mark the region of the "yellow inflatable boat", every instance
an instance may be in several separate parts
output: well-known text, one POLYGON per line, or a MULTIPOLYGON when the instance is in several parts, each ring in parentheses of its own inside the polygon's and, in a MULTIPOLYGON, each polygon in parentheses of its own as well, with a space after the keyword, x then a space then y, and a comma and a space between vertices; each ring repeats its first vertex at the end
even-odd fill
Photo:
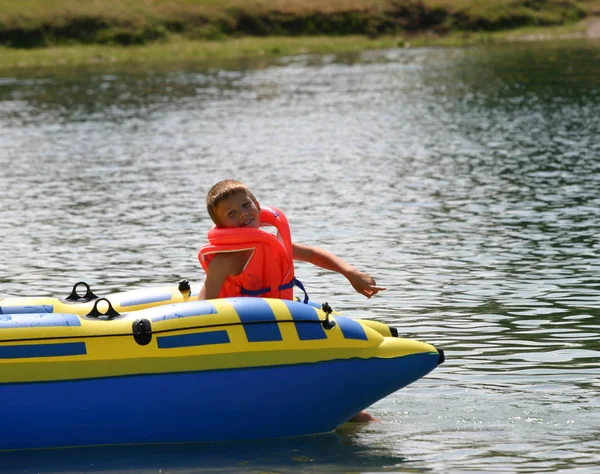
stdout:
POLYGON ((397 337, 397 332, 383 323, 347 318, 334 312, 325 304, 322 308, 294 301, 246 297, 173 303, 121 313, 105 298, 96 298, 88 314, 57 312, 33 312, 7 313, 3 299, 0 317, 0 413, 0 450, 118 444, 229 441, 314 434, 331 431, 371 404, 426 375, 445 359, 442 350, 426 343, 397 337))

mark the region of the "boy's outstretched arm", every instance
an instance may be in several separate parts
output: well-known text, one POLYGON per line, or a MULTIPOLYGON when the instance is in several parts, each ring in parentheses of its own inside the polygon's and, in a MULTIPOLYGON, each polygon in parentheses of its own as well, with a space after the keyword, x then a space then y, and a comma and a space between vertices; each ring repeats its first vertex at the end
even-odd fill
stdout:
POLYGON ((293 243, 293 258, 296 260, 307 262, 319 267, 339 273, 345 276, 356 291, 370 298, 379 292, 387 288, 377 286, 374 278, 367 274, 360 271, 332 253, 321 248, 304 245, 303 244, 293 243))

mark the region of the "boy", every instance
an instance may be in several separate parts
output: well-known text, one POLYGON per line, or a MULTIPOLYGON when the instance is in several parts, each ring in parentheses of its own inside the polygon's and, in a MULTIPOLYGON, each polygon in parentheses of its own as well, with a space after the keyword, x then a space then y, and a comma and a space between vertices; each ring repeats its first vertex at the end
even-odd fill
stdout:
POLYGON ((386 288, 377 286, 373 277, 360 271, 333 254, 321 248, 292 243, 288 223, 282 212, 276 209, 261 210, 259 203, 247 187, 239 181, 229 179, 217 182, 207 194, 207 209, 215 226, 209 233, 209 244, 200 249, 199 259, 206 273, 206 278, 200 293, 200 299, 210 299, 235 296, 279 297, 285 299, 293 299, 292 287, 297 281, 294 277, 293 260, 308 262, 325 269, 337 272, 345 276, 356 291, 370 298, 386 288), (256 232, 261 225, 261 218, 278 229, 277 237, 264 231, 256 232), (231 232, 235 228, 245 229, 231 232))
MULTIPOLYGON (((206 273, 205 281, 199 295, 199 299, 210 299, 237 296, 254 296, 293 299, 293 285, 304 289, 294 276, 293 260, 305 261, 325 269, 334 271, 345 276, 356 291, 370 298, 386 288, 377 286, 375 280, 326 250, 292 242, 288 222, 283 213, 277 209, 267 208, 262 209, 254 196, 244 184, 235 180, 228 179, 216 183, 207 194, 207 210, 215 225, 208 233, 209 243, 200 249, 198 257, 206 273), (276 235, 259 229, 261 222, 274 226, 277 230, 276 235)), ((380 421, 362 410, 348 421, 354 422, 380 421)))

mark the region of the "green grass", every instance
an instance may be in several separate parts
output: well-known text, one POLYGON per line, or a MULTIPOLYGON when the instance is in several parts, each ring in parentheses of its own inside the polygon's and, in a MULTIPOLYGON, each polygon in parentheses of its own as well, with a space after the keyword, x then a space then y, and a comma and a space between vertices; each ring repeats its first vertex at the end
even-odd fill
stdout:
POLYGON ((216 39, 233 36, 276 36, 365 34, 371 36, 395 34, 406 31, 432 30, 438 33, 454 31, 492 31, 523 26, 559 25, 573 22, 584 17, 595 2, 575 0, 128 0, 0 0, 0 44, 13 47, 35 47, 74 43, 128 44, 141 44, 167 39, 172 32, 193 39, 216 39))
POLYGON ((78 45, 26 50, 0 48, 0 68, 20 68, 44 66, 79 65, 105 63, 125 63, 180 62, 243 57, 277 56, 298 54, 346 52, 395 47, 403 40, 393 37, 374 39, 370 39, 364 36, 326 37, 313 36, 297 38, 285 37, 251 38, 228 39, 221 41, 199 41, 180 38, 167 42, 125 47, 121 46, 78 45))
POLYGON ((0 68, 111 63, 170 62, 246 56, 271 56, 310 53, 344 52, 412 45, 450 45, 512 40, 524 36, 577 34, 584 27, 580 20, 593 12, 600 13, 600 0, 281 0, 53 0, 0 0, 0 68))
POLYGON ((579 36, 584 30, 580 24, 569 27, 541 28, 531 27, 495 33, 457 33, 441 36, 427 34, 370 38, 363 36, 334 36, 243 38, 218 41, 201 41, 176 38, 169 42, 125 47, 112 45, 77 45, 25 50, 21 49, 0 48, 0 69, 29 68, 64 66, 78 66, 94 64, 160 64, 246 57, 270 57, 303 54, 320 54, 354 52, 369 50, 402 47, 437 46, 461 46, 485 43, 498 43, 528 39, 541 39, 579 36))

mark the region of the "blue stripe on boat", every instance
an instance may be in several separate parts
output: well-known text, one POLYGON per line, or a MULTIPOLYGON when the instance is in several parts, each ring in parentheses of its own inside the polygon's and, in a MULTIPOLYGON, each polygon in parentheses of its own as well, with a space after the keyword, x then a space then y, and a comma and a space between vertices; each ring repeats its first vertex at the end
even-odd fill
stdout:
POLYGON ((306 304, 315 308, 320 309, 322 308, 322 305, 313 301, 311 301, 309 300, 306 304))
POLYGON ((67 326, 82 326, 78 315, 58 313, 44 313, 30 314, 22 313, 12 315, 8 314, 0 315, 0 328, 38 327, 67 326))
POLYGON ((318 315, 313 306, 286 300, 285 303, 291 314, 293 320, 311 321, 310 323, 302 322, 296 322, 295 327, 300 340, 317 340, 326 339, 327 337, 324 329, 319 321, 318 315), (315 320, 315 324, 311 322, 315 320))
POLYGON ((13 314, 36 313, 52 313, 54 309, 53 305, 39 305, 35 306, 0 306, 0 314, 13 314))
POLYGON ((347 339, 364 340, 369 340, 361 324, 354 320, 343 317, 338 318, 334 317, 342 332, 343 336, 347 339))
POLYGON ((85 343, 81 342, 73 342, 69 343, 47 344, 35 344, 4 346, 0 346, 0 359, 34 358, 37 357, 54 357, 65 356, 84 355, 87 353, 85 343))
POLYGON ((249 298, 229 298, 243 325, 248 342, 282 341, 282 336, 280 330, 277 324, 277 320, 270 305, 265 301, 261 299, 249 298), (245 324, 247 323, 260 322, 267 321, 263 324, 245 324))
POLYGON ((157 337, 158 349, 164 349, 189 347, 205 345, 229 343, 230 341, 228 334, 226 330, 215 331, 180 335, 157 337))
POLYGON ((212 304, 207 301, 196 301, 194 302, 178 303, 155 310, 161 313, 150 318, 152 322, 181 318, 204 315, 214 314, 218 313, 216 309, 212 304))
POLYGON ((121 307, 140 305, 158 302, 171 300, 173 295, 171 291, 165 293, 150 295, 145 295, 136 297, 132 297, 120 303, 121 307))

